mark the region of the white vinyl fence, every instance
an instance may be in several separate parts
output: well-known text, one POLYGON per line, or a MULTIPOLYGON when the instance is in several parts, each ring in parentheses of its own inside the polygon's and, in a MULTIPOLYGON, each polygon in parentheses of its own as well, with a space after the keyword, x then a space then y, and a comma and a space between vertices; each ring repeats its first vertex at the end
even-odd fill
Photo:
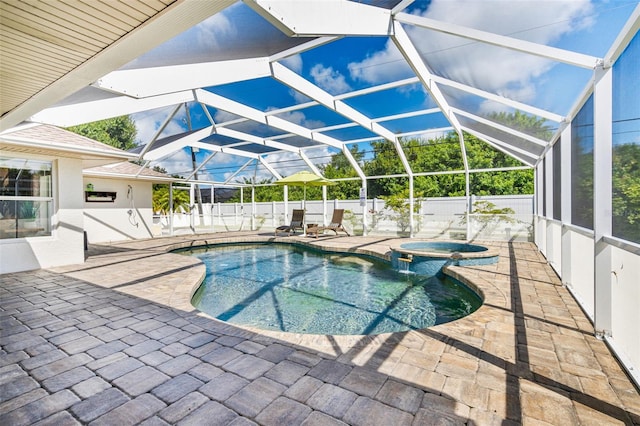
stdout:
MULTIPOLYGON (((512 196, 472 197, 471 203, 478 201, 489 201, 499 209, 510 207, 515 214, 497 215, 466 214, 467 204, 465 197, 429 198, 418 201, 419 211, 414 216, 414 237, 466 240, 506 240, 533 241, 533 196, 527 195, 512 196)), ((154 223, 163 235, 255 230, 270 233, 277 227, 289 222, 292 209, 303 209, 302 201, 288 201, 285 206, 285 202, 239 203, 227 203, 203 204, 203 214, 199 215, 196 206, 188 213, 174 213, 172 224, 169 216, 154 216, 154 223)), ((306 224, 329 224, 333 209, 345 209, 344 226, 352 235, 409 236, 409 215, 401 215, 386 207, 383 199, 369 199, 364 208, 357 200, 307 201, 305 219, 306 224)))

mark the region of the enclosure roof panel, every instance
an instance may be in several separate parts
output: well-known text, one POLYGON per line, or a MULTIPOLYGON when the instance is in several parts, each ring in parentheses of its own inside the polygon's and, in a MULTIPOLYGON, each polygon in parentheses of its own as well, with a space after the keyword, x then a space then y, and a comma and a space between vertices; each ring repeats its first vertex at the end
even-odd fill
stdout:
POLYGON ((190 149, 197 149, 196 162, 236 158, 228 163, 241 168, 248 160, 259 161, 261 170, 281 170, 288 161, 297 161, 315 172, 332 155, 309 157, 307 151, 342 152, 361 178, 366 177, 347 147, 383 140, 393 145, 408 175, 413 172, 399 144, 406 138, 427 139, 452 130, 460 135, 465 131, 529 165, 535 165, 590 88, 597 68, 610 66, 605 55, 622 50, 640 26, 640 2, 595 0, 543 2, 498 0, 491 3, 464 0, 398 1, 311 0, 304 2, 279 0, 207 1, 166 0, 152 3, 132 0, 121 11, 112 11, 112 2, 23 4, 15 2, 2 5, 2 131, 24 120, 66 126, 129 114, 137 125, 140 160, 157 162, 171 172, 191 163, 190 149), (11 59, 27 48, 31 55, 22 62, 11 59))

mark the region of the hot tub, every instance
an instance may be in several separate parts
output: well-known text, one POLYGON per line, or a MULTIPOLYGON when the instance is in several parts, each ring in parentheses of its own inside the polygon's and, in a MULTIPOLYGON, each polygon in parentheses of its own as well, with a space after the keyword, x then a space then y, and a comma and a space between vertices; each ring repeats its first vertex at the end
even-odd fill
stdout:
POLYGON ((461 266, 484 265, 498 263, 498 251, 481 245, 457 242, 435 241, 414 241, 391 247, 391 256, 392 266, 401 272, 434 275, 439 274, 444 266, 461 266))

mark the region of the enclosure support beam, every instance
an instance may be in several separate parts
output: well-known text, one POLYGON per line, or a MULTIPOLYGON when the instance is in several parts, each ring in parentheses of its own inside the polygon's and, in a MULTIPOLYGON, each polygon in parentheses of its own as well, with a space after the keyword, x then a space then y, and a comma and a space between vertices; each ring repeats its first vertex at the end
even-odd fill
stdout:
POLYGON ((173 182, 170 182, 169 185, 169 235, 173 237, 174 231, 174 223, 173 194, 173 182))
POLYGON ((372 35, 387 36, 389 31, 389 22, 391 18, 391 12, 387 9, 345 0, 334 0, 330 1, 316 0, 299 1, 267 0, 246 0, 245 4, 250 7, 282 32, 290 37, 342 36, 347 35, 372 36, 372 35))
POLYGON ((199 164, 185 180, 189 180, 201 170, 218 152, 214 151, 199 164))
POLYGON ((244 164, 223 182, 226 184, 228 183, 234 178, 254 161, 254 159, 251 159, 244 164))
POLYGON ((363 202, 361 203, 363 220, 362 218, 363 230, 363 236, 367 236, 367 228, 368 224, 367 215, 368 211, 367 206, 368 192, 367 181, 368 180, 364 179, 362 181, 362 185, 361 189, 363 193, 363 202))
POLYGON ((418 16, 406 13, 399 13, 394 16, 396 21, 443 33, 478 41, 500 47, 522 52, 527 54, 534 55, 575 66, 589 69, 593 69, 602 60, 599 58, 575 52, 501 35, 454 24, 450 22, 445 23, 432 19, 418 16))
POLYGON ((562 122, 564 117, 554 113, 498 95, 467 85, 439 76, 432 75, 432 80, 440 84, 448 86, 483 98, 497 102, 520 111, 527 112, 536 116, 557 122, 562 122))
POLYGON ((566 126, 563 130, 560 137, 562 166, 561 175, 555 177, 561 179, 560 187, 561 195, 561 212, 562 232, 561 241, 562 247, 561 260, 562 264, 561 269, 562 281, 563 285, 571 287, 572 283, 571 256, 571 236, 572 232, 564 225, 571 223, 571 211, 572 207, 571 200, 571 180, 572 176, 571 172, 572 168, 571 142, 572 138, 572 130, 571 126, 566 126))
POLYGON ((451 110, 450 106, 442 93, 437 83, 433 80, 432 75, 416 48, 411 41, 408 35, 400 23, 394 21, 394 36, 391 38, 407 62, 415 72, 424 87, 436 103, 442 112, 456 131, 461 131, 461 126, 457 118, 451 110))
POLYGON ((269 172, 277 179, 281 179, 282 177, 261 155, 258 159, 269 172))
POLYGON ((142 159, 147 152, 149 151, 160 135, 171 121, 174 117, 181 107, 181 103, 175 107, 158 129, 152 138, 145 146, 140 153, 138 159, 142 159))
POLYGON ((252 182, 251 191, 251 205, 252 209, 251 218, 251 231, 255 231, 256 227, 255 226, 255 220, 256 216, 255 211, 256 213, 255 194, 255 178, 253 184, 252 182))
POLYGON ((533 154, 529 152, 513 146, 508 146, 503 142, 482 133, 466 127, 463 127, 463 130, 470 134, 475 136, 483 140, 488 144, 492 146, 502 152, 533 168, 534 164, 537 157, 533 154), (529 157, 532 160, 527 160, 523 157, 529 157), (524 156, 522 157, 515 154, 520 154, 524 156))
POLYGON ((519 131, 509 128, 509 127, 468 112, 464 111, 454 108, 451 110, 459 115, 464 116, 475 121, 488 126, 492 127, 496 129, 533 143, 540 146, 545 147, 548 145, 548 141, 543 140, 519 131))
POLYGON ((275 116, 268 115, 258 110, 204 90, 200 89, 196 91, 199 101, 211 106, 279 129, 300 136, 307 138, 322 144, 341 149, 354 169, 362 179, 366 179, 364 173, 343 142, 334 138, 318 133, 299 125, 275 116))
POLYGON ((595 71, 594 100, 594 185, 593 192, 594 196, 593 207, 595 249, 594 280, 594 326, 597 336, 602 338, 611 336, 612 324, 612 294, 611 283, 612 279, 611 246, 605 242, 604 237, 612 236, 612 84, 612 68, 604 69, 598 66, 595 71))

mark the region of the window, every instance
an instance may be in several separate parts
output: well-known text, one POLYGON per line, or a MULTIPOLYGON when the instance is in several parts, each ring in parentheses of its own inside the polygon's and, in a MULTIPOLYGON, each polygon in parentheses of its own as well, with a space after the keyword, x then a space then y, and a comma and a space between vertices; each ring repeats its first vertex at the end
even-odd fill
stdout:
POLYGON ((561 190, 561 166, 562 162, 561 155, 561 140, 558 140, 553 146, 552 151, 553 149, 552 163, 553 169, 553 219, 557 220, 561 220, 561 201, 562 197, 561 190))
POLYGON ((593 156, 594 144, 594 130, 593 95, 591 95, 572 122, 571 127, 571 210, 571 222, 575 225, 589 229, 593 229, 593 212, 594 160, 593 156))
POLYGON ((51 176, 52 166, 51 162, 38 161, 32 160, 0 157, 0 239, 5 239, 51 235, 52 187, 52 180, 51 176))
POLYGON ((622 54, 613 67, 613 79, 612 168, 612 234, 617 237, 640 244, 640 84, 638 76, 640 75, 640 34, 637 34, 622 54))

